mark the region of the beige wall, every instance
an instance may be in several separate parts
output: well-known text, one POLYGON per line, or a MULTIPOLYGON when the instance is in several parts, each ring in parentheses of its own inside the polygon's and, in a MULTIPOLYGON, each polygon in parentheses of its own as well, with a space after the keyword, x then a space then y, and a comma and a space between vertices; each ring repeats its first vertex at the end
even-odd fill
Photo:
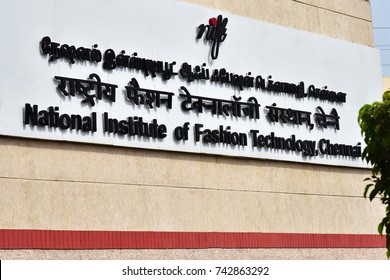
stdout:
POLYGON ((183 0, 187 2, 193 3, 243 16, 252 18, 276 24, 325 35, 330 37, 365 45, 374 46, 370 4, 369 1, 361 0, 229 0, 225 1, 221 0, 183 0))
POLYGON ((390 90, 390 77, 383 77, 383 86, 385 91, 388 90, 390 90))
POLYGON ((330 233, 374 233, 381 214, 380 206, 362 199, 363 179, 370 174, 368 170, 270 161, 175 153, 110 147, 6 138, 1 138, 0 154, 1 152, 0 190, 2 198, 0 228, 116 230, 185 231, 244 231, 267 232, 330 233))
MULTIPOLYGON (((384 210, 377 201, 372 203, 362 198, 364 186, 363 179, 371 174, 369 170, 294 163, 191 154, 91 145, 0 137, 0 229, 46 229, 156 231, 242 231, 265 232, 375 234, 377 225, 384 210)), ((367 45, 373 45, 370 9, 369 3, 363 0, 303 1, 281 0, 245 0, 217 1, 191 0, 191 2, 245 16, 367 45)), ((298 250, 289 250, 291 258, 321 258, 315 253, 306 255, 298 250)), ((253 258, 277 258, 281 251, 267 250, 253 258)), ((115 258, 117 251, 100 251, 98 258, 115 258)), ((0 251, 0 255, 7 258, 20 257, 18 251, 0 251)), ((158 251, 161 257, 173 258, 173 251, 158 251)), ((26 259, 40 256, 33 251, 24 251, 26 259)), ((202 258, 213 258, 214 251, 206 251, 197 254, 207 254, 202 258)), ((344 258, 353 258, 353 254, 345 250, 344 258)), ((380 250, 373 250, 375 257, 382 257, 380 250)), ((188 250, 182 256, 193 256, 194 251, 188 250)), ((230 256, 239 256, 243 250, 236 250, 230 256)), ((81 253, 73 253, 75 257, 84 258, 81 253)), ((55 258, 59 258, 54 251, 48 254, 55 258)))

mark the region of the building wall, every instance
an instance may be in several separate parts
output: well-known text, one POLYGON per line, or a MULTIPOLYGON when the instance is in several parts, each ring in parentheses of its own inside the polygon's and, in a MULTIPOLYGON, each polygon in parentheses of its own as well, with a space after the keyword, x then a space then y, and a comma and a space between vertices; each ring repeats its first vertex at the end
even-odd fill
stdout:
POLYGON ((244 159, 142 150, 7 138, 2 138, 1 152, 2 170, 2 228, 24 229, 97 230, 184 231, 218 231, 340 233, 375 233, 378 210, 377 206, 362 199, 363 179, 370 174, 368 170, 322 166, 272 161, 244 159), (95 164, 86 166, 86 162, 95 164))
MULTIPOLYGON (((370 170, 296 163, 157 151, 116 147, 0 137, 0 229, 100 231, 203 232, 230 232, 374 235, 384 210, 376 200, 372 203, 362 197, 364 186, 363 179, 370 175, 370 170)), ((369 46, 373 46, 373 39, 370 4, 362 0, 334 0, 330 1, 312 0, 301 1, 285 0, 250 0, 214 1, 192 0, 187 2, 236 14, 369 46)), ((260 249, 165 250, 125 251, 106 250, 86 251, 24 250, 0 251, 0 257, 5 258, 219 258, 336 258, 385 258, 384 249, 349 249, 260 249)))
POLYGON ((286 26, 343 40, 370 46, 374 45, 370 5, 369 1, 363 0, 260 0, 247 0, 243 1, 235 0, 224 1, 218 0, 184 0, 187 2, 198 4, 207 7, 225 11, 245 17, 248 17, 279 25, 286 26))
POLYGON ((383 84, 384 90, 390 90, 390 77, 383 77, 383 84))

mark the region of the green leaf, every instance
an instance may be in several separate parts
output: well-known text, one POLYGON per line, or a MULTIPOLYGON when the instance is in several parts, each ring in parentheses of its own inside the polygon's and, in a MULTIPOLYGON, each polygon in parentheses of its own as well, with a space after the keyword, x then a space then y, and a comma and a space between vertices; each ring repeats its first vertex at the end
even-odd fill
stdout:
POLYGON ((374 199, 377 194, 378 194, 379 190, 378 188, 374 188, 370 194, 369 198, 371 202, 373 199, 374 199))
POLYGON ((378 231, 381 236, 383 233, 384 224, 382 220, 381 224, 380 222, 378 226, 378 231))
POLYGON ((367 198, 367 193, 370 188, 373 184, 369 184, 367 185, 366 186, 366 187, 364 191, 364 195, 363 193, 364 198, 367 198))
POLYGON ((386 256, 387 254, 387 258, 390 259, 390 250, 388 250, 386 256))
POLYGON ((381 129, 381 124, 377 124, 375 127, 375 133, 377 134, 381 129))

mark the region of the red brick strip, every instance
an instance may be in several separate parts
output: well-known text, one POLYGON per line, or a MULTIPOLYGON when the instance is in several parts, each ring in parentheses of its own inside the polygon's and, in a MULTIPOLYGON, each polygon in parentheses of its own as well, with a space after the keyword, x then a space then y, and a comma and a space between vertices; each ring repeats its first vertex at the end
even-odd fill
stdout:
POLYGON ((161 232, 139 231, 75 231, 41 230, 4 229, 0 231, 0 249, 193 249, 216 248, 386 248, 385 236, 371 234, 316 234, 294 233, 264 233, 230 232, 161 232))

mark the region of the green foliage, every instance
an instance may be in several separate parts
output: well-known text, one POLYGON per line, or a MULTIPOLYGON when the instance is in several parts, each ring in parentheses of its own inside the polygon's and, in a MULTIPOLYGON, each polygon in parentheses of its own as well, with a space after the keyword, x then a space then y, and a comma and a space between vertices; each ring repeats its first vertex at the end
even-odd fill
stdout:
POLYGON ((375 197, 379 197, 381 201, 386 207, 386 215, 378 225, 378 232, 382 235, 385 230, 386 237, 387 257, 390 258, 390 91, 386 91, 383 95, 383 99, 382 102, 375 102, 372 104, 367 104, 362 107, 359 112, 358 120, 365 142, 367 145, 363 152, 363 158, 372 165, 372 176, 365 179, 367 183, 364 192, 364 197, 367 198, 367 194, 371 202, 375 197))

